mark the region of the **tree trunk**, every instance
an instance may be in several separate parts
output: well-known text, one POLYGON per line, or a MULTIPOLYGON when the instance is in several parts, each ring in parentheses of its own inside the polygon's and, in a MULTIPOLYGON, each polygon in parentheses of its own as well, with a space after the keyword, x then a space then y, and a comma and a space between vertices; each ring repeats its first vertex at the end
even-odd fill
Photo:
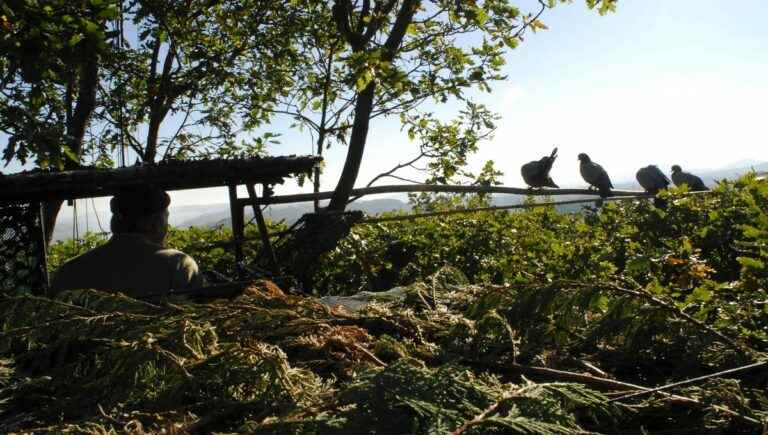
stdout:
POLYGON ((170 76, 176 51, 176 45, 171 42, 164 61, 159 87, 153 90, 157 93, 152 100, 150 111, 150 115, 144 159, 144 163, 153 163, 157 155, 158 139, 160 126, 168 112, 171 103, 175 97, 169 95, 169 86, 170 76))
MULTIPOLYGON (((87 126, 96 104, 96 90, 98 83, 98 60, 94 48, 84 48, 84 52, 89 55, 82 66, 75 109, 67 125, 67 133, 70 139, 68 143, 69 148, 75 155, 80 156, 83 141, 87 126)), ((61 208, 63 200, 48 201, 44 206, 44 224, 46 245, 50 245, 55 227, 56 220, 61 208)), ((65 159, 64 169, 76 169, 79 163, 65 159)))
POLYGON ((343 211, 345 208, 349 199, 358 175, 365 147, 373 104, 376 83, 372 80, 358 96, 355 109, 355 116, 347 155, 341 176, 335 189, 327 210, 334 211, 343 211))
MULTIPOLYGON (((355 108, 355 116, 347 155, 343 171, 328 207, 329 211, 343 211, 348 203, 358 175, 366 143, 376 86, 376 81, 372 80, 358 96, 355 108)), ((421 4, 421 0, 404 0, 401 6, 389 35, 384 45, 384 53, 383 60, 391 62, 396 58, 397 52, 416 11, 421 4)), ((363 51, 365 45, 379 29, 380 22, 376 20, 371 20, 365 35, 351 32, 349 23, 351 3, 347 0, 341 3, 337 1, 334 6, 334 18, 340 31, 355 52, 363 51)), ((393 7, 395 2, 390 3, 393 7)))

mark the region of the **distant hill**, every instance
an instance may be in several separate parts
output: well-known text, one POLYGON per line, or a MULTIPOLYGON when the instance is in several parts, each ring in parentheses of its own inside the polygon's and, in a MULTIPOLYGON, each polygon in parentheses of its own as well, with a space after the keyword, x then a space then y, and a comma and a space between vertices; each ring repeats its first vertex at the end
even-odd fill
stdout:
MULTIPOLYGON (((172 226, 184 228, 192 226, 207 227, 222 225, 227 226, 231 225, 229 207, 227 203, 179 206, 170 208, 170 222, 172 226)), ((706 184, 711 186, 718 180, 735 178, 751 170, 762 172, 768 171, 768 162, 758 163, 751 161, 736 162, 745 166, 735 167, 731 165, 714 170, 693 170, 689 171, 701 177, 706 184)), ((368 214, 375 214, 387 211, 408 211, 410 207, 405 200, 394 198, 382 198, 355 201, 350 207, 351 210, 361 210, 368 214)), ((312 202, 292 204, 275 205, 265 211, 265 216, 274 221, 284 220, 289 226, 304 214, 312 211, 312 202)), ((65 207, 60 215, 54 234, 54 240, 64 240, 72 237, 73 223, 71 211, 65 207)), ((493 205, 500 206, 520 204, 525 199, 521 195, 494 195, 493 205)), ((639 189, 639 185, 633 180, 614 181, 616 189, 639 189)), ((102 227, 108 232, 110 215, 108 211, 100 211, 99 218, 102 227)), ((90 231, 100 231, 92 211, 88 221, 90 231)), ((78 217, 80 233, 85 233, 86 216, 82 214, 78 217)), ((559 207, 560 211, 567 212, 579 210, 581 205, 559 207)), ((252 210, 246 207, 246 219, 252 218, 252 210)), ((568 199, 578 199, 578 197, 568 197, 568 199)))

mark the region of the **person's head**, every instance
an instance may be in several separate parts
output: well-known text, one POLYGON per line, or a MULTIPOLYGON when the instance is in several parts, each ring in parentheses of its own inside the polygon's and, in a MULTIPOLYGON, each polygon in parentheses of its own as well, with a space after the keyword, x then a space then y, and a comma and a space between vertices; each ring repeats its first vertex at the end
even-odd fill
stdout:
POLYGON ((168 207, 170 203, 170 197, 165 191, 148 186, 141 186, 128 189, 118 193, 113 197, 110 203, 110 208, 112 212, 111 229, 114 234, 129 233, 137 233, 143 235, 153 242, 162 243, 167 233, 168 221, 168 207))

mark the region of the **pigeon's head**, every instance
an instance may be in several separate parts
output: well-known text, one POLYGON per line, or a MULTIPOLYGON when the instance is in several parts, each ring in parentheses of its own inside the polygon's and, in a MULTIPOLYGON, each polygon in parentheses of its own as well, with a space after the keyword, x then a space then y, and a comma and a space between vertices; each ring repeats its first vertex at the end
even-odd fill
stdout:
POLYGON ((681 172, 682 170, 680 166, 678 165, 673 165, 671 169, 673 173, 681 172))
POLYGON ((590 163, 591 161, 590 157, 585 153, 580 153, 578 156, 578 160, 583 163, 590 163))

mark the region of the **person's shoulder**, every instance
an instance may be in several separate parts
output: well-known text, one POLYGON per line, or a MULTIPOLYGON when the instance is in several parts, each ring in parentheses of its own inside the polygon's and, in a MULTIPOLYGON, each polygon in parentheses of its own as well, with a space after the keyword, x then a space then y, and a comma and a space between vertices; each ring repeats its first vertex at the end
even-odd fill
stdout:
POLYGON ((51 287, 54 291, 58 291, 68 289, 73 289, 77 287, 83 276, 87 276, 96 266, 94 263, 102 257, 101 252, 103 247, 100 246, 77 256, 65 262, 58 268, 53 277, 51 287))
POLYGON ((195 289, 204 286, 204 280, 196 262, 192 257, 183 252, 173 249, 166 248, 156 252, 156 255, 160 256, 167 262, 172 270, 172 289, 177 290, 195 289))
POLYGON ((101 259, 106 248, 106 245, 102 245, 78 255, 63 263, 60 268, 62 270, 76 270, 82 267, 87 267, 95 260, 101 259))
POLYGON ((164 248, 157 251, 154 254, 173 264, 178 265, 197 268, 197 264, 193 258, 185 253, 181 251, 174 249, 168 248, 164 248))
POLYGON ((187 254, 178 250, 170 248, 164 248, 157 250, 155 254, 162 257, 177 259, 188 258, 192 258, 187 254))

